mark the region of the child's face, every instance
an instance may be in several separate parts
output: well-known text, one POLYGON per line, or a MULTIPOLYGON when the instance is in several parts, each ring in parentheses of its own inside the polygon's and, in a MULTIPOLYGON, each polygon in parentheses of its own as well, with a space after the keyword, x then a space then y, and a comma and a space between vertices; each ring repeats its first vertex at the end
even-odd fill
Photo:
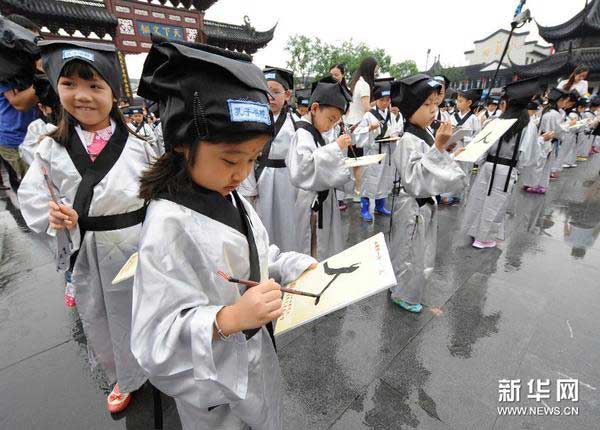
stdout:
POLYGON ((291 95, 291 91, 285 89, 281 83, 274 81, 268 81, 267 85, 269 89, 270 96, 269 97, 269 102, 270 108, 273 114, 279 114, 285 104, 289 99, 291 95))
POLYGON ((445 86, 443 83, 442 86, 438 94, 438 96, 436 101, 438 105, 438 106, 442 104, 445 98, 446 90, 445 91, 445 86))
POLYGON ((76 75, 67 77, 61 76, 58 82, 58 93, 61 103, 65 110, 75 118, 86 131, 95 131, 107 127, 110 123, 109 117, 113 104, 113 96, 112 91, 108 84, 98 75, 95 72, 92 80, 85 80, 76 75))
POLYGON ((498 105, 490 103, 487 108, 488 108, 488 111, 492 113, 496 111, 498 107, 498 105))
POLYGON ((380 98, 376 102, 376 104, 379 110, 384 111, 389 107, 391 101, 390 97, 386 97, 388 96, 380 98))
POLYGON ((139 113, 136 113, 131 116, 132 121, 139 124, 143 122, 144 117, 143 114, 139 113))
POLYGON ((434 93, 430 95, 420 107, 409 119, 411 123, 419 127, 424 129, 429 126, 436 117, 437 99, 437 93, 434 93))
POLYGON ((317 103, 313 103, 311 106, 311 109, 313 125, 321 134, 330 130, 338 123, 342 116, 341 110, 335 107, 329 106, 321 106, 317 103))
POLYGON ((301 106, 298 106, 297 110, 300 115, 303 116, 307 114, 309 110, 308 106, 303 105, 299 105, 301 106))
POLYGON ((557 107, 560 109, 564 109, 568 107, 569 99, 567 98, 562 98, 557 101, 557 107))
MULTIPOLYGON (((241 183, 253 170, 255 161, 269 137, 264 135, 237 144, 200 142, 196 149, 194 165, 189 168, 191 177, 196 184, 225 196, 237 188, 241 183)), ((187 146, 184 151, 187 160, 189 156, 189 150, 187 146)))
POLYGON ((462 112, 468 111, 471 107, 472 101, 461 95, 459 95, 456 101, 457 108, 462 112))

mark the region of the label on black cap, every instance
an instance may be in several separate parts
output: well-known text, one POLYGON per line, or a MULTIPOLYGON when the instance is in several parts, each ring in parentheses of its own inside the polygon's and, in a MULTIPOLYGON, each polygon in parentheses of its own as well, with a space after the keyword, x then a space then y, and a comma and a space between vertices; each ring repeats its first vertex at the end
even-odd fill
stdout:
POLYGON ((269 112, 269 105, 245 100, 230 100, 227 101, 229 109, 230 119, 231 122, 258 122, 270 125, 271 123, 271 118, 269 112))
POLYGON ((78 57, 93 62, 94 60, 94 53, 91 52, 78 49, 69 49, 63 51, 62 56, 63 59, 67 59, 75 57, 78 57))

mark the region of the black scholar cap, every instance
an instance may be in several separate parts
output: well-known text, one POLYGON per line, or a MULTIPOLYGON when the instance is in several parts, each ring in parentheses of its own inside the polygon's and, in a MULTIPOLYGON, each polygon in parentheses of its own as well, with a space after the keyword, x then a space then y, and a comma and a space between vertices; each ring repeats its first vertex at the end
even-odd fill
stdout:
POLYGON ((120 74, 120 68, 117 56, 116 48, 112 45, 84 41, 58 40, 44 40, 37 43, 41 50, 42 58, 45 72, 54 88, 58 93, 57 86, 60 75, 65 66, 72 61, 81 61, 89 65, 105 80, 112 90, 114 97, 118 98, 120 94, 121 81, 120 74))
POLYGON ((184 43, 169 41, 162 37, 152 36, 153 44, 145 62, 138 91, 140 96, 160 103, 160 115, 166 147, 170 149, 179 144, 192 144, 199 140, 218 141, 225 141, 245 135, 254 135, 263 133, 272 135, 274 131, 273 121, 268 102, 268 89, 262 71, 250 61, 250 57, 211 46, 190 42, 184 43))

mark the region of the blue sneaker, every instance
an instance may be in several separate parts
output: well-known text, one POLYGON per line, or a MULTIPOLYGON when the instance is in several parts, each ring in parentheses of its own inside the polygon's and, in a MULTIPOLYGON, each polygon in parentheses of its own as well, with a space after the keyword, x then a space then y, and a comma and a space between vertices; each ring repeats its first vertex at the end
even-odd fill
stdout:
POLYGON ((402 308, 410 312, 415 313, 420 313, 422 310, 422 305, 420 304, 412 304, 402 300, 398 299, 392 299, 393 302, 398 305, 402 308))

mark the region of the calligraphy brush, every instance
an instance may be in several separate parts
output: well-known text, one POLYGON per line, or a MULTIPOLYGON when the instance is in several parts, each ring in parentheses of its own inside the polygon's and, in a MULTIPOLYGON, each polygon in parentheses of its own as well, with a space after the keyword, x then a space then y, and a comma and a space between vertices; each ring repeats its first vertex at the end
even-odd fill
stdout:
MULTIPOLYGON (((225 273, 221 271, 218 271, 217 274, 229 282, 234 283, 240 284, 244 285, 248 287, 253 287, 259 285, 259 283, 254 281, 238 279, 230 276, 225 273)), ((281 291, 286 293, 305 296, 310 297, 317 298, 320 296, 317 294, 311 293, 284 287, 280 287, 281 291)))
MULTIPOLYGON (((47 166, 42 166, 42 171, 46 184, 51 196, 52 201, 58 206, 60 206, 52 185, 48 175, 48 171, 46 167, 47 166)), ((72 245, 72 241, 70 233, 67 227, 65 230, 64 230, 69 243, 70 244, 72 245)))

